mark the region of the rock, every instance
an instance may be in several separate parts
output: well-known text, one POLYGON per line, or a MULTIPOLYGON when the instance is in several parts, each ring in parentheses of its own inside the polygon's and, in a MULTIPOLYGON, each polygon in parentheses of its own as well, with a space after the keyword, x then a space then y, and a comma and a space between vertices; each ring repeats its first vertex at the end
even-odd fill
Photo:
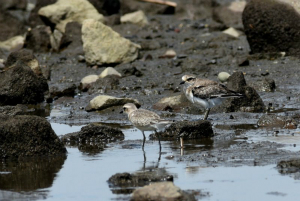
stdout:
POLYGON ((50 38, 52 33, 50 27, 42 25, 38 26, 33 28, 34 29, 29 30, 26 36, 24 47, 25 48, 31 49, 36 52, 47 52, 51 49, 51 45, 50 38))
POLYGON ((109 90, 113 90, 118 88, 120 77, 116 75, 110 75, 103 78, 99 79, 92 83, 91 84, 90 89, 89 87, 88 92, 89 94, 98 93, 105 93, 109 90))
POLYGON ((250 62, 247 56, 239 56, 238 58, 237 56, 236 63, 239 64, 237 65, 241 67, 245 66, 249 66, 250 64, 250 62))
POLYGON ((266 79, 255 81, 257 82, 250 83, 250 86, 254 88, 258 91, 265 92, 274 92, 276 88, 275 81, 273 79, 269 78, 264 78, 266 79))
POLYGON ((106 16, 108 16, 119 13, 120 7, 120 1, 118 0, 89 0, 90 3, 96 8, 98 12, 106 16))
MULTIPOLYGON (((296 159, 297 158, 293 159, 280 161, 277 165, 277 169, 278 168, 280 173, 283 174, 299 173, 300 171, 300 159, 296 159)), ((299 175, 298 176, 299 178, 299 175)))
POLYGON ((50 42, 51 46, 54 51, 58 51, 60 48, 61 41, 63 36, 63 33, 57 29, 54 29, 53 33, 50 36, 50 42))
POLYGON ((60 50, 62 50, 67 53, 69 53, 75 55, 82 55, 84 54, 83 49, 83 44, 81 36, 82 36, 81 30, 82 26, 82 25, 77 22, 68 22, 65 29, 65 33, 63 36, 61 40, 60 46, 60 50))
POLYGON ((172 49, 167 50, 164 54, 164 55, 159 56, 159 58, 172 58, 176 57, 176 52, 172 49))
POLYGON ((4 159, 7 158, 17 158, 42 156, 46 156, 65 155, 67 151, 63 144, 52 129, 50 123, 45 119, 41 117, 36 116, 20 115, 12 116, 0 115, 0 158, 4 159))
POLYGON ((213 18, 214 20, 223 24, 227 26, 225 27, 233 27, 234 29, 243 30, 242 15, 242 13, 246 5, 246 1, 234 1, 229 4, 231 5, 219 6, 215 7, 213 10, 213 18))
POLYGON ((24 105, 18 105, 14 106, 4 106, 0 107, 0 116, 3 115, 13 116, 18 115, 24 115, 26 113, 27 109, 28 108, 24 105))
POLYGON ((180 95, 168 97, 163 98, 156 103, 154 104, 152 108, 156 110, 168 111, 179 112, 183 109, 182 108, 186 107, 191 105, 184 95, 182 94, 180 95))
MULTIPOLYGON (((5 41, 15 36, 24 34, 26 31, 26 29, 23 22, 16 17, 9 13, 1 10, 0 15, 0 25, 1 29, 0 34, 0 41, 5 41)), ((3 2, 4 1, 1 1, 1 5, 3 2)))
POLYGON ((122 16, 120 20, 122 24, 123 23, 129 23, 136 24, 140 26, 144 26, 148 24, 148 21, 146 16, 143 11, 140 10, 132 13, 130 13, 126 14, 122 16))
POLYGON ((53 86, 51 86, 49 91, 50 93, 50 97, 53 98, 60 98, 58 97, 68 96, 73 97, 75 94, 77 87, 75 84, 70 83, 66 84, 65 83, 63 84, 57 84, 53 86))
POLYGON ((156 201, 161 200, 175 201, 180 200, 184 201, 191 200, 197 200, 192 196, 190 197, 183 191, 178 187, 173 184, 173 182, 158 182, 154 183, 151 183, 151 184, 135 190, 132 195, 131 200, 136 201, 141 201, 152 200, 156 201))
POLYGON ((238 111, 247 112, 262 112, 265 108, 264 104, 262 100, 256 91, 253 87, 247 86, 244 76, 242 72, 234 72, 228 79, 227 83, 227 87, 231 90, 235 91, 244 95, 244 97, 238 98, 227 99, 221 106, 217 106, 220 108, 221 107, 220 111, 227 112, 234 112, 238 111))
POLYGON ((235 29, 231 27, 227 29, 222 32, 233 37, 237 38, 242 35, 241 34, 241 33, 235 29))
POLYGON ((44 101, 44 93, 48 91, 48 85, 46 80, 42 76, 38 76, 31 70, 32 69, 20 61, 17 61, 14 65, 9 67, 5 69, 5 71, 0 73, 0 105, 5 105, 28 104, 35 104, 44 101))
POLYGON ((109 185, 113 192, 121 192, 116 190, 120 189, 120 188, 128 190, 131 189, 130 194, 134 189, 134 187, 141 187, 147 185, 148 185, 153 182, 172 181, 173 181, 173 176, 169 174, 168 173, 164 168, 154 168, 156 169, 146 170, 139 172, 139 171, 132 174, 126 172, 122 173, 118 173, 110 177, 108 181, 109 185))
POLYGON ((122 75, 117 71, 113 68, 111 67, 107 67, 104 71, 103 70, 99 76, 101 78, 103 78, 110 75, 115 75, 119 77, 122 77, 122 75))
POLYGON ((140 104, 136 99, 126 98, 118 98, 110 96, 104 95, 100 95, 92 99, 86 108, 86 111, 101 110, 111 107, 116 106, 122 106, 127 103, 133 103, 137 105, 141 105, 140 104))
POLYGON ((155 50, 161 48, 161 44, 156 40, 145 40, 141 41, 141 46, 142 50, 155 50))
POLYGON ((138 77, 144 76, 143 75, 143 73, 135 67, 130 66, 126 68, 125 67, 122 71, 122 74, 126 76, 134 75, 138 77))
POLYGON ((20 36, 15 36, 5 41, 0 42, 0 48, 6 49, 7 50, 11 52, 14 51, 18 50, 22 48, 24 44, 24 39, 25 39, 24 37, 19 35, 20 36))
POLYGON ((54 24, 56 29, 57 29, 63 33, 65 32, 65 28, 67 24, 68 23, 74 21, 79 23, 82 24, 84 20, 88 19, 92 19, 96 21, 103 22, 104 22, 104 18, 103 15, 99 14, 92 4, 91 4, 86 0, 71 0, 73 1, 65 0, 58 0, 56 3, 46 6, 42 8, 38 11, 38 13, 44 20, 44 22, 49 22, 45 24, 49 24, 50 26, 54 24))
POLYGON ((230 76, 230 74, 226 72, 220 72, 218 75, 218 79, 222 82, 226 82, 230 76))
POLYGON ((285 52, 290 55, 300 56, 299 46, 297 42, 294 41, 300 41, 300 14, 300 5, 293 0, 251 0, 246 6, 244 10, 242 18, 243 20, 244 28, 252 53, 268 53, 285 52))
POLYGON ((77 145, 78 147, 81 151, 90 152, 94 152, 102 151, 107 143, 119 141, 124 140, 124 135, 122 131, 118 128, 114 128, 105 126, 90 124, 81 128, 81 131, 78 132, 65 135, 61 138, 62 142, 66 144, 73 145, 71 146, 77 145))
MULTIPOLYGON (((205 120, 200 120, 196 121, 182 121, 173 123, 162 132, 159 132, 159 134, 163 140, 172 140, 177 139, 181 137, 184 139, 197 139, 213 137, 214 133, 212 129, 212 126, 210 122, 205 120)), ((149 137, 153 139, 156 138, 155 134, 151 134, 149 137)))
POLYGON ((121 5, 120 9, 120 13, 126 14, 127 13, 131 13, 140 10, 144 11, 145 13, 154 15, 155 14, 173 14, 175 13, 175 9, 174 7, 160 4, 156 4, 144 2, 140 2, 135 0, 120 0, 121 5))
POLYGON ((277 127, 289 129, 296 129, 297 127, 297 123, 293 118, 284 116, 279 116, 271 114, 263 114, 265 115, 261 116, 257 123, 258 126, 261 127, 277 127))
POLYGON ((83 48, 84 50, 86 60, 89 65, 115 64, 118 63, 127 63, 135 60, 138 56, 139 49, 141 48, 140 45, 135 44, 124 38, 110 28, 110 27, 106 26, 100 22, 92 19, 88 19, 83 22, 82 31, 83 48))
POLYGON ((83 91, 87 91, 91 86, 92 83, 96 82, 99 78, 99 76, 97 75, 87 75, 89 76, 85 76, 84 79, 83 77, 80 83, 79 89, 83 91))
POLYGON ((34 55, 32 51, 27 49, 21 49, 21 50, 13 52, 9 55, 6 62, 6 66, 9 67, 13 65, 18 61, 22 61, 25 64, 31 68, 36 75, 42 75, 42 71, 39 65, 39 63, 37 59, 34 55))

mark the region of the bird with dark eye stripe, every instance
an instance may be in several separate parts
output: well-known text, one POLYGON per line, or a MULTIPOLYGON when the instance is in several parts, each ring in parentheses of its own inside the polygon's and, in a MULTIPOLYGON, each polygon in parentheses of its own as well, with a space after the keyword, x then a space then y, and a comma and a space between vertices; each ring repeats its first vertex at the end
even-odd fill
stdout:
POLYGON ((243 97, 243 95, 236 92, 228 89, 226 86, 219 83, 215 81, 207 79, 196 78, 195 76, 191 75, 184 75, 182 78, 182 82, 179 84, 183 85, 183 92, 189 101, 194 104, 194 105, 203 107, 206 111, 204 116, 204 120, 206 120, 209 114, 211 108, 212 108, 221 104, 225 99, 230 98, 238 98, 243 97))

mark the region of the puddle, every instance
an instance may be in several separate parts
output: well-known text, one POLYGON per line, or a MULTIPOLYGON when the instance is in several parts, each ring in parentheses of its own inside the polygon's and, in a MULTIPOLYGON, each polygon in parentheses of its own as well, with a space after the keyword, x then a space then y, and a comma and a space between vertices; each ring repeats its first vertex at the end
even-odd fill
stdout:
MULTIPOLYGON (((57 166, 53 165, 51 171, 45 171, 40 173, 38 178, 36 174, 21 174, 25 172, 22 167, 32 168, 28 165, 21 165, 20 172, 16 172, 0 169, 0 200, 51 200, 55 201, 68 200, 78 201, 85 200, 116 200, 123 199, 128 200, 130 195, 126 194, 113 194, 120 191, 109 187, 107 181, 113 174, 127 172, 131 173, 160 168, 163 169, 174 176, 174 184, 185 190, 201 190, 201 192, 207 192, 208 196, 201 197, 201 200, 267 200, 297 200, 300 195, 299 189, 300 181, 287 176, 282 176, 275 168, 276 165, 258 166, 224 167, 204 167, 200 166, 195 163, 178 163, 174 157, 180 155, 179 142, 162 141, 162 153, 160 162, 158 162, 159 154, 158 142, 147 140, 145 146, 145 156, 141 148, 142 140, 142 136, 141 132, 135 129, 130 129, 125 125, 122 129, 125 135, 126 142, 109 144, 105 150, 95 155, 90 155, 79 151, 78 148, 67 147, 68 153, 67 159, 60 161, 57 166), (1 177, 10 176, 11 181, 19 179, 22 175, 22 181, 28 181, 27 186, 16 183, 15 185, 2 183, 1 177), (131 148, 121 148, 126 144, 131 148), (28 184, 33 183, 37 185, 28 184)), ((213 149, 213 141, 186 141, 184 154, 191 152, 196 152, 202 149, 213 149)), ((60 135, 81 130, 81 126, 71 126, 52 123, 53 129, 60 135)), ((241 129, 246 127, 241 125, 235 127, 241 129)), ((51 164, 57 163, 44 163, 47 167, 51 164)), ((253 125, 250 126, 245 128, 253 128, 253 125)), ((151 132, 146 132, 147 137, 151 132)), ((254 136, 251 140, 255 140, 254 136)))

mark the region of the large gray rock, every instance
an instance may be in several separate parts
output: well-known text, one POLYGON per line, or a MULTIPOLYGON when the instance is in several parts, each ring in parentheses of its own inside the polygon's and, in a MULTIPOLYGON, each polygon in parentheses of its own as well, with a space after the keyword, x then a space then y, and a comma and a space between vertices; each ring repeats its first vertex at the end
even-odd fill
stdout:
POLYGON ((300 38, 300 5, 299 1, 291 0, 251 0, 246 6, 243 13, 243 21, 245 33, 247 37, 252 53, 275 52, 286 52, 291 55, 300 55, 300 48, 299 44, 300 38))
POLYGON ((0 115, 0 158, 20 158, 25 157, 46 156, 65 155, 67 151, 63 144, 52 129, 50 123, 45 119, 41 117, 24 115, 10 116, 4 115, 0 115))
POLYGON ((111 96, 105 95, 100 95, 92 99, 86 108, 86 111, 101 110, 111 107, 116 106, 121 106, 127 103, 133 103, 137 105, 141 105, 140 104, 136 99, 126 98, 119 98, 111 96))
POLYGON ((84 20, 89 19, 93 19, 97 21, 103 22, 105 20, 104 19, 103 15, 98 13, 98 12, 93 5, 86 0, 58 0, 56 3, 46 6, 42 8, 38 11, 38 14, 43 18, 47 19, 47 21, 51 22, 51 23, 56 25, 56 29, 64 33, 66 25, 70 22, 75 21, 81 24, 84 20))
POLYGON ((127 39, 123 38, 118 33, 114 31, 109 27, 98 21, 93 19, 88 19, 83 22, 82 31, 83 48, 84 50, 86 62, 91 65, 115 64, 118 63, 127 63, 135 60, 138 56, 139 49, 141 48, 140 45, 133 43, 127 39))
POLYGON ((178 187, 173 184, 173 182, 156 182, 158 183, 153 183, 149 185, 143 187, 134 191, 132 195, 132 200, 135 201, 143 201, 150 200, 157 201, 161 200, 176 201, 180 201, 178 200, 184 201, 191 200, 189 201, 196 200, 193 196, 189 196, 183 191, 178 187))
POLYGON ((15 64, 4 69, 0 74, 0 105, 5 105, 28 104, 35 104, 44 101, 44 93, 48 91, 48 85, 46 80, 43 76, 38 76, 33 72, 31 68, 26 65, 21 61, 17 61, 15 64))

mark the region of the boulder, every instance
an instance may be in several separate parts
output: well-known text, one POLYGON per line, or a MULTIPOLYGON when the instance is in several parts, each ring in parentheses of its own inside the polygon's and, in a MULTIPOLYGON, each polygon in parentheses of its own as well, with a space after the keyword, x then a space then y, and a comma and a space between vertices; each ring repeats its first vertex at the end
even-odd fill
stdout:
POLYGON ((184 201, 191 200, 189 201, 196 200, 194 196, 190 196, 179 188, 172 183, 174 182, 157 182, 155 183, 151 183, 151 184, 135 190, 132 195, 131 200, 136 201, 143 201, 150 200, 157 201, 162 200, 175 201, 182 200, 180 201, 184 201))
POLYGON ((36 75, 42 75, 42 72, 37 59, 34 55, 32 51, 27 49, 21 49, 21 50, 13 52, 9 55, 6 62, 6 66, 8 67, 14 65, 17 61, 21 61, 25 64, 31 68, 36 75))
POLYGON ((5 49, 11 52, 14 51, 21 49, 23 47, 25 38, 23 37, 25 36, 18 35, 20 36, 15 36, 5 41, 0 41, 0 48, 5 49))
POLYGON ((120 21, 122 22, 120 23, 130 23, 135 24, 140 26, 144 26, 148 24, 148 21, 146 16, 144 12, 140 10, 132 13, 130 13, 126 14, 122 16, 121 17, 120 21))
POLYGON ((84 50, 86 62, 91 65, 115 64, 120 63, 127 63, 137 59, 140 46, 122 37, 114 31, 109 27, 105 25, 100 22, 93 19, 88 19, 83 22, 82 31, 83 48, 84 50))
POLYGON ((297 123, 293 118, 284 116, 279 116, 272 114, 265 114, 261 116, 258 121, 257 124, 259 127, 277 127, 289 129, 296 129, 297 127, 297 123))
POLYGON ((24 48, 26 48, 31 49, 36 52, 48 52, 51 48, 51 44, 50 39, 52 32, 51 34, 51 30, 49 26, 39 25, 41 26, 34 27, 34 28, 29 30, 26 36, 25 41, 24 48))
POLYGON ((7 158, 21 158, 26 157, 47 156, 64 155, 67 153, 66 149, 55 133, 52 129, 50 123, 45 119, 41 117, 36 116, 20 115, 14 116, 0 115, 0 158, 4 159, 7 158))
POLYGON ((110 75, 117 75, 115 76, 121 77, 122 75, 117 71, 113 68, 112 67, 108 67, 104 70, 103 70, 99 76, 101 78, 103 78, 110 75))
POLYGON ((225 101, 225 103, 218 107, 216 108, 221 108, 220 111, 227 112, 234 112, 238 111, 247 112, 262 112, 265 108, 264 104, 262 100, 254 88, 247 85, 246 81, 242 72, 234 72, 228 79, 227 83, 227 87, 231 90, 235 91, 244 95, 243 97, 239 98, 232 98, 225 101))
MULTIPOLYGON (((184 139, 197 139, 213 137, 215 135, 214 134, 211 123, 209 121, 205 120, 200 120, 196 121, 184 121, 176 122, 172 124, 163 131, 158 133, 163 140, 172 140, 180 138, 180 137, 184 139)), ((151 134, 149 137, 152 139, 156 138, 155 134, 151 134)))
POLYGON ((111 107, 116 106, 122 106, 127 103, 133 103, 137 105, 139 105, 141 104, 137 101, 139 100, 128 98, 119 98, 111 96, 105 95, 99 95, 92 99, 86 108, 86 111, 101 110, 111 107))
POLYGON ((64 33, 67 23, 74 21, 79 23, 82 24, 84 20, 88 19, 92 19, 96 21, 103 22, 104 22, 104 18, 103 15, 99 14, 98 12, 93 5, 86 0, 58 0, 56 3, 43 7, 38 11, 38 13, 46 23, 53 27, 55 24, 55 28, 64 33))
POLYGON ((80 83, 79 89, 83 91, 86 91, 91 87, 92 83, 96 82, 99 78, 99 76, 97 75, 87 75, 89 76, 85 76, 84 79, 83 77, 80 83))
POLYGON ((5 105, 28 104, 35 104, 44 101, 44 93, 48 91, 48 86, 47 82, 45 78, 41 76, 38 76, 32 71, 33 70, 21 61, 17 61, 14 65, 8 67, 0 73, 0 105, 5 105))
POLYGON ((63 136, 61 139, 63 143, 68 144, 74 146, 76 145, 82 151, 91 153, 91 152, 95 153, 101 151, 105 148, 105 146, 107 143, 119 141, 124 140, 124 136, 123 132, 119 129, 100 125, 90 124, 81 128, 81 131, 74 133, 68 134, 63 136))
POLYGON ((300 56, 299 46, 300 36, 300 5, 297 1, 293 0, 251 0, 246 6, 244 10, 242 18, 244 26, 245 33, 251 49, 252 53, 265 53, 285 52, 290 55, 300 56))

